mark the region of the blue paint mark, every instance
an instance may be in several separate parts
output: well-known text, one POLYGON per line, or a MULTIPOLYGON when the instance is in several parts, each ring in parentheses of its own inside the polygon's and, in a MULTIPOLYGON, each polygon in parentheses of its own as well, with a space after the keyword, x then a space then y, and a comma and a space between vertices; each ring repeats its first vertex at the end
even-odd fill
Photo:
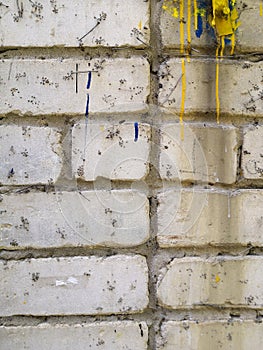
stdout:
POLYGON ((138 122, 135 122, 134 125, 134 141, 137 142, 139 134, 139 127, 138 122))
POLYGON ((92 71, 88 72, 88 77, 87 84, 86 88, 89 89, 91 84, 91 80, 92 72, 90 72, 92 71))
POLYGON ((227 1, 229 2, 229 6, 231 12, 232 11, 234 7, 233 6, 231 0, 227 1))
POLYGON ((198 14, 197 21, 197 30, 195 32, 197 37, 200 38, 203 32, 203 23, 201 14, 198 14))
POLYGON ((87 94, 87 99, 86 108, 85 117, 87 118, 89 114, 89 103, 90 97, 89 99, 89 94, 87 94))

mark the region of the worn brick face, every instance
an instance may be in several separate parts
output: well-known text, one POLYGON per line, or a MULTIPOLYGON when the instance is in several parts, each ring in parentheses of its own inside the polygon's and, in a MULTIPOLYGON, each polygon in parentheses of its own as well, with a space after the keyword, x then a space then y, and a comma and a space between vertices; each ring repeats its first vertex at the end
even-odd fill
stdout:
POLYGON ((81 59, 53 59, 41 60, 37 59, 11 60, 5 60, 1 62, 0 71, 2 82, 0 86, 0 93, 3 99, 0 109, 0 114, 13 113, 21 115, 28 114, 35 115, 58 114, 80 114, 84 115, 87 111, 87 93, 89 93, 89 113, 98 113, 142 111, 146 110, 146 100, 149 93, 149 65, 146 59, 139 57, 134 57, 129 59, 115 58, 117 59, 95 58, 87 60, 81 59), (89 90, 86 89, 88 70, 93 70, 89 90), (78 71, 86 73, 79 73, 76 83, 76 64, 78 64, 78 71))
POLYGON ((0 183, 4 185, 48 184, 53 183, 58 179, 62 168, 62 158, 61 137, 60 133, 53 129, 48 127, 38 127, 26 126, 22 127, 10 125, 8 126, 0 126, 0 141, 1 149, 0 160, 1 164, 0 171, 0 183))
POLYGON ((148 303, 147 277, 147 265, 144 257, 137 255, 131 256, 118 255, 107 258, 94 256, 86 257, 31 259, 24 261, 17 261, 1 262, 2 284, 0 288, 1 302, 1 316, 20 315, 76 315, 123 314, 141 312, 146 308, 148 303))
POLYGON ((58 191, 54 193, 38 193, 32 192, 3 195, 0 204, 0 221, 1 237, 0 244, 2 248, 9 249, 35 248, 68 247, 88 246, 127 247, 142 244, 149 238, 149 204, 145 195, 137 191, 127 190, 120 190, 108 191, 99 190, 95 191, 76 191, 72 192, 58 191))

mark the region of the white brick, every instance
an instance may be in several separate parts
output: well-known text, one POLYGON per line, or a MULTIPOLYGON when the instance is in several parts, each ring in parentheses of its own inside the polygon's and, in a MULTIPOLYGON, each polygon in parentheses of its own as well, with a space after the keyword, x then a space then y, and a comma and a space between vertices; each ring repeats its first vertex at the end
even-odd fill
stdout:
POLYGON ((242 257, 232 257, 222 256, 207 259, 203 258, 192 258, 174 259, 167 267, 167 269, 159 280, 158 293, 159 304, 165 307, 174 309, 181 308, 194 308, 209 305, 213 305, 219 307, 243 307, 262 308, 263 304, 263 291, 262 284, 263 282, 262 269, 263 258, 258 256, 242 257))
POLYGON ((230 321, 217 320, 219 321, 201 322, 186 321, 180 322, 173 321, 165 322, 162 327, 162 338, 157 349, 168 350, 212 350, 226 349, 230 350, 245 349, 251 349, 249 348, 259 349, 262 347, 263 337, 263 324, 261 323, 250 320, 230 321))
POLYGON ((263 190, 216 191, 210 191, 194 189, 182 190, 173 190, 164 191, 158 195, 158 242, 162 247, 179 246, 196 246, 215 245, 213 246, 228 244, 244 245, 251 244, 255 246, 263 246, 263 218, 262 214, 263 198, 263 190))
POLYGON ((161 147, 159 167, 160 175, 163 179, 169 180, 186 181, 200 181, 214 183, 218 182, 230 184, 234 183, 236 179, 237 157, 237 135, 235 127, 217 127, 212 124, 184 124, 184 140, 180 136, 182 126, 178 124, 169 124, 161 127, 161 147))
POLYGON ((244 133, 244 140, 242 154, 242 169, 244 178, 249 179, 262 179, 263 177, 263 126, 257 126, 253 127, 245 128, 244 133))
POLYGON ((8 6, 2 5, 0 10, 1 20, 0 30, 1 34, 0 39, 1 46, 43 47, 52 46, 78 47, 80 43, 78 39, 90 31, 96 24, 101 15, 106 16, 95 29, 82 40, 82 46, 122 46, 127 45, 138 46, 142 46, 142 42, 136 39, 136 35, 145 43, 149 43, 149 3, 138 0, 126 0, 125 5, 120 1, 116 0, 84 1, 42 0, 38 2, 31 1, 23 2, 23 14, 22 18, 18 18, 18 13, 17 2, 7 1, 8 6), (34 6, 34 3, 39 4, 39 7, 34 6))
POLYGON ((0 327, 0 344, 1 350, 21 350, 22 345, 24 349, 33 350, 37 349, 40 350, 66 350, 75 349, 82 350, 86 349, 117 350, 123 349, 132 350, 147 350, 148 329, 145 322, 132 322, 124 321, 122 322, 98 322, 73 325, 54 325, 42 324, 38 326, 26 326, 10 327, 4 326, 0 327))
POLYGON ((2 195, 0 205, 0 247, 7 249, 19 249, 29 247, 37 248, 56 247, 85 246, 134 246, 144 243, 149 237, 149 204, 146 196, 140 192, 129 190, 117 190, 107 191, 96 191, 44 193, 22 193, 6 195, 2 195))
MULTIPOLYGON (((263 47, 261 37, 262 37, 263 27, 262 17, 260 17, 260 2, 253 0, 247 0, 245 3, 247 7, 242 8, 243 3, 241 1, 237 1, 237 9, 238 9, 240 25, 236 33, 236 48, 235 52, 246 51, 252 52, 255 51, 262 51, 263 47)), ((161 22, 162 42, 165 47, 180 48, 180 19, 172 17, 167 11, 161 10, 161 22)), ((207 28, 208 21, 206 21, 205 17, 202 17, 203 25, 203 32, 200 38, 196 36, 194 28, 194 16, 192 15, 191 28, 191 36, 192 40, 191 43, 192 47, 197 48, 208 49, 211 53, 211 47, 216 48, 215 37, 212 30, 209 27, 207 28)), ((185 25, 184 37, 185 39, 185 45, 187 48, 187 25, 185 25)), ((187 5, 185 0, 185 12, 184 17, 187 21, 187 5)), ((192 9, 192 14, 194 14, 194 9, 192 9)))
MULTIPOLYGON (((221 113, 227 113, 233 115, 241 114, 254 115, 258 117, 263 115, 263 106, 261 98, 262 92, 260 89, 262 76, 263 62, 254 63, 250 63, 248 67, 246 62, 227 60, 220 61, 219 74, 219 96, 221 109, 221 113)), ((215 60, 207 59, 192 59, 189 63, 185 60, 186 80, 185 112, 213 112, 216 110, 215 89, 216 64, 215 60)), ((160 73, 160 82, 162 85, 159 96, 159 103, 164 107, 168 107, 178 113, 181 107, 181 81, 175 89, 174 88, 181 75, 181 59, 174 58, 169 60, 161 66, 160 73)))
POLYGON ((37 127, 27 126, 23 127, 15 126, 4 126, 0 126, 0 146, 1 150, 0 161, 1 165, 0 170, 0 183, 7 185, 40 184, 45 184, 49 182, 55 182, 59 175, 62 167, 61 154, 62 156, 61 145, 61 136, 59 132, 47 127, 37 127))
POLYGON ((147 269, 146 259, 141 256, 131 256, 117 255, 110 257, 83 257, 34 259, 23 261, 14 261, 0 262, 1 276, 2 281, 0 289, 0 308, 2 316, 19 315, 53 315, 88 314, 93 315, 104 314, 141 312, 148 304, 147 269))
POLYGON ((135 142, 135 126, 132 124, 106 125, 90 124, 86 126, 82 123, 75 126, 73 130, 72 157, 73 166, 72 167, 76 177, 89 181, 96 180, 97 177, 103 177, 114 180, 128 180, 135 179, 137 180, 145 178, 148 173, 149 167, 148 159, 151 145, 150 141, 151 133, 150 126, 145 124, 138 123, 138 140, 135 142))
POLYGON ((0 109, 1 114, 9 113, 37 115, 52 114, 86 114, 87 91, 90 96, 89 111, 92 113, 131 111, 142 111, 146 109, 146 102, 149 91, 149 65, 147 60, 139 57, 134 57, 129 59, 115 58, 117 59, 105 59, 101 58, 88 60, 74 59, 67 59, 63 60, 53 59, 41 60, 37 59, 11 60, 2 60, 0 67, 0 76, 1 80, 0 89, 0 93, 3 99, 0 109), (76 64, 78 64, 78 71, 86 72, 88 70, 98 71, 92 74, 90 90, 86 90, 87 80, 87 73, 82 73, 78 74, 78 91, 76 94, 76 74, 70 72, 76 72, 76 64))

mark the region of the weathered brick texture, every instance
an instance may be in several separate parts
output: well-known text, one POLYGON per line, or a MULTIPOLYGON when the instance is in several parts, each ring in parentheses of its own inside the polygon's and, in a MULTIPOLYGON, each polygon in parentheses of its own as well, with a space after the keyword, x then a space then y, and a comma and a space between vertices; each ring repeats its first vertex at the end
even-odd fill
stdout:
POLYGON ((216 245, 244 245, 251 244, 257 246, 263 246, 263 220, 262 216, 263 194, 263 190, 214 191, 194 189, 168 190, 159 194, 157 198, 158 204, 158 223, 157 236, 159 244, 163 247, 216 245))
POLYGON ((159 281, 158 292, 158 299, 161 306, 174 309, 187 308, 195 308, 212 305, 223 307, 233 307, 262 308, 263 304, 262 275, 262 256, 238 257, 220 256, 207 259, 199 257, 194 257, 179 259, 174 259, 167 267, 159 281))
POLYGON ((126 45, 135 46, 144 46, 142 40, 146 45, 149 41, 149 2, 137 0, 127 0, 124 7, 119 0, 93 1, 83 1, 43 0, 40 2, 8 2, 8 6, 2 5, 1 10, 0 41, 2 46, 39 47, 63 46, 68 47, 89 46, 91 47, 102 46, 106 47, 111 46, 117 47, 126 45), (19 15, 19 9, 24 9, 20 17, 19 15))
POLYGON ((122 314, 140 312, 146 308, 148 303, 147 276, 147 266, 145 258, 138 255, 133 256, 118 255, 107 258, 94 256, 88 257, 33 259, 18 261, 1 262, 1 271, 2 281, 0 289, 1 301, 1 316, 20 315, 79 315, 88 314, 92 315, 107 314, 122 314))
POLYGON ((136 130, 134 124, 106 125, 91 124, 87 126, 84 124, 75 125, 73 132, 72 167, 76 177, 81 178, 87 181, 94 181, 98 177, 103 177, 114 180, 140 180, 147 176, 149 169, 149 156, 151 144, 150 141, 151 133, 149 125, 142 124, 138 124, 138 139, 135 139, 136 130))
POLYGON ((263 151, 262 153, 263 147, 263 127, 261 126, 252 127, 244 128, 244 139, 242 157, 242 169, 244 178, 248 179, 252 179, 256 180, 263 179, 263 151))
POLYGON ((199 181, 213 183, 222 183, 231 184, 235 182, 237 169, 237 132, 235 128, 231 127, 215 127, 215 125, 203 124, 184 124, 184 139, 182 140, 180 136, 182 126, 179 124, 170 124, 162 126, 160 132, 161 142, 160 163, 160 174, 162 179, 178 181, 199 181))
POLYGON ((158 349, 169 350, 195 350, 228 349, 232 350, 241 349, 248 349, 252 346, 256 349, 260 349, 263 340, 262 331, 263 326, 261 322, 249 321, 246 320, 234 321, 230 319, 229 321, 222 321, 198 322, 188 321, 178 322, 172 321, 164 323, 162 327, 162 339, 160 339, 158 349))
POLYGON ((149 65, 147 60, 141 57, 109 59, 100 57, 88 60, 82 59, 53 59, 41 60, 37 59, 11 60, 5 60, 1 63, 0 70, 1 81, 0 88, 0 93, 3 98, 0 109, 0 114, 13 113, 21 115, 28 114, 35 115, 58 114, 86 114, 87 92, 90 92, 89 112, 94 113, 142 111, 147 109, 146 102, 149 91, 149 65), (90 90, 86 90, 88 70, 97 71, 92 73, 90 90), (78 64, 78 71, 86 73, 79 73, 76 83, 76 64, 78 64))
POLYGON ((2 195, 0 205, 0 223, 1 233, 0 247, 7 249, 18 249, 30 247, 37 248, 42 248, 80 246, 128 246, 140 245, 149 238, 149 205, 146 196, 140 192, 129 190, 119 190, 111 191, 95 190, 93 191, 83 191, 47 193, 31 193, 2 195))
MULTIPOLYGON (((261 84, 262 76, 262 62, 252 63, 229 60, 226 59, 220 62, 219 94, 221 106, 221 113, 226 113, 233 116, 245 114, 260 117, 263 113, 263 106, 261 98, 262 92, 261 84)), ((185 61, 186 77, 186 91, 185 108, 186 112, 212 112, 216 110, 215 87, 216 61, 209 59, 192 59, 189 63, 185 61)), ((174 89, 175 85, 181 76, 181 59, 175 58, 170 58, 162 64, 159 72, 161 87, 159 95, 159 102, 162 106, 176 111, 180 111, 181 105, 181 99, 180 84, 174 89)))
POLYGON ((48 349, 53 350, 87 349, 116 350, 122 349, 133 350, 147 350, 148 330, 146 322, 133 322, 123 321, 121 322, 99 322, 71 325, 64 325, 58 324, 54 325, 42 324, 38 326, 0 327, 0 344, 1 350, 21 350, 21 343, 25 349, 31 350, 35 350, 37 345, 37 350, 44 350, 48 349))
POLYGON ((11 125, 10 126, 2 125, 0 128, 0 145, 1 149, 0 158, 1 165, 0 170, 0 183, 4 185, 46 184, 55 182, 60 174, 62 166, 62 158, 61 137, 60 133, 53 129, 48 127, 38 127, 26 126, 22 127, 11 125))

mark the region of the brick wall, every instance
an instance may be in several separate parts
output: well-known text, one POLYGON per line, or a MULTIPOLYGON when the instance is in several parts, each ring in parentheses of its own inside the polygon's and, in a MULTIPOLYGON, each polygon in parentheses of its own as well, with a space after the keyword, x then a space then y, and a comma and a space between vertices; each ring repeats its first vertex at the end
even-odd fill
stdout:
MULTIPOLYGON (((263 24, 259 0, 236 1, 241 24, 236 35, 235 55, 230 57, 228 46, 219 63, 220 124, 216 117, 216 41, 205 28, 202 38, 195 37, 193 14, 191 18, 191 54, 185 55, 185 73, 182 79, 182 53, 180 49, 180 20, 162 9, 162 1, 125 0, 85 1, 42 0, 36 1, 5 1, 0 4, 1 51, 0 76, 0 141, 1 145, 0 190, 0 348, 4 350, 37 349, 85 349, 178 350, 245 349, 262 347, 263 283, 262 271, 263 225, 263 162, 262 43, 263 24), (183 98, 183 78, 185 83, 185 102, 183 98)), ((187 35, 185 22, 184 42, 187 35)))

